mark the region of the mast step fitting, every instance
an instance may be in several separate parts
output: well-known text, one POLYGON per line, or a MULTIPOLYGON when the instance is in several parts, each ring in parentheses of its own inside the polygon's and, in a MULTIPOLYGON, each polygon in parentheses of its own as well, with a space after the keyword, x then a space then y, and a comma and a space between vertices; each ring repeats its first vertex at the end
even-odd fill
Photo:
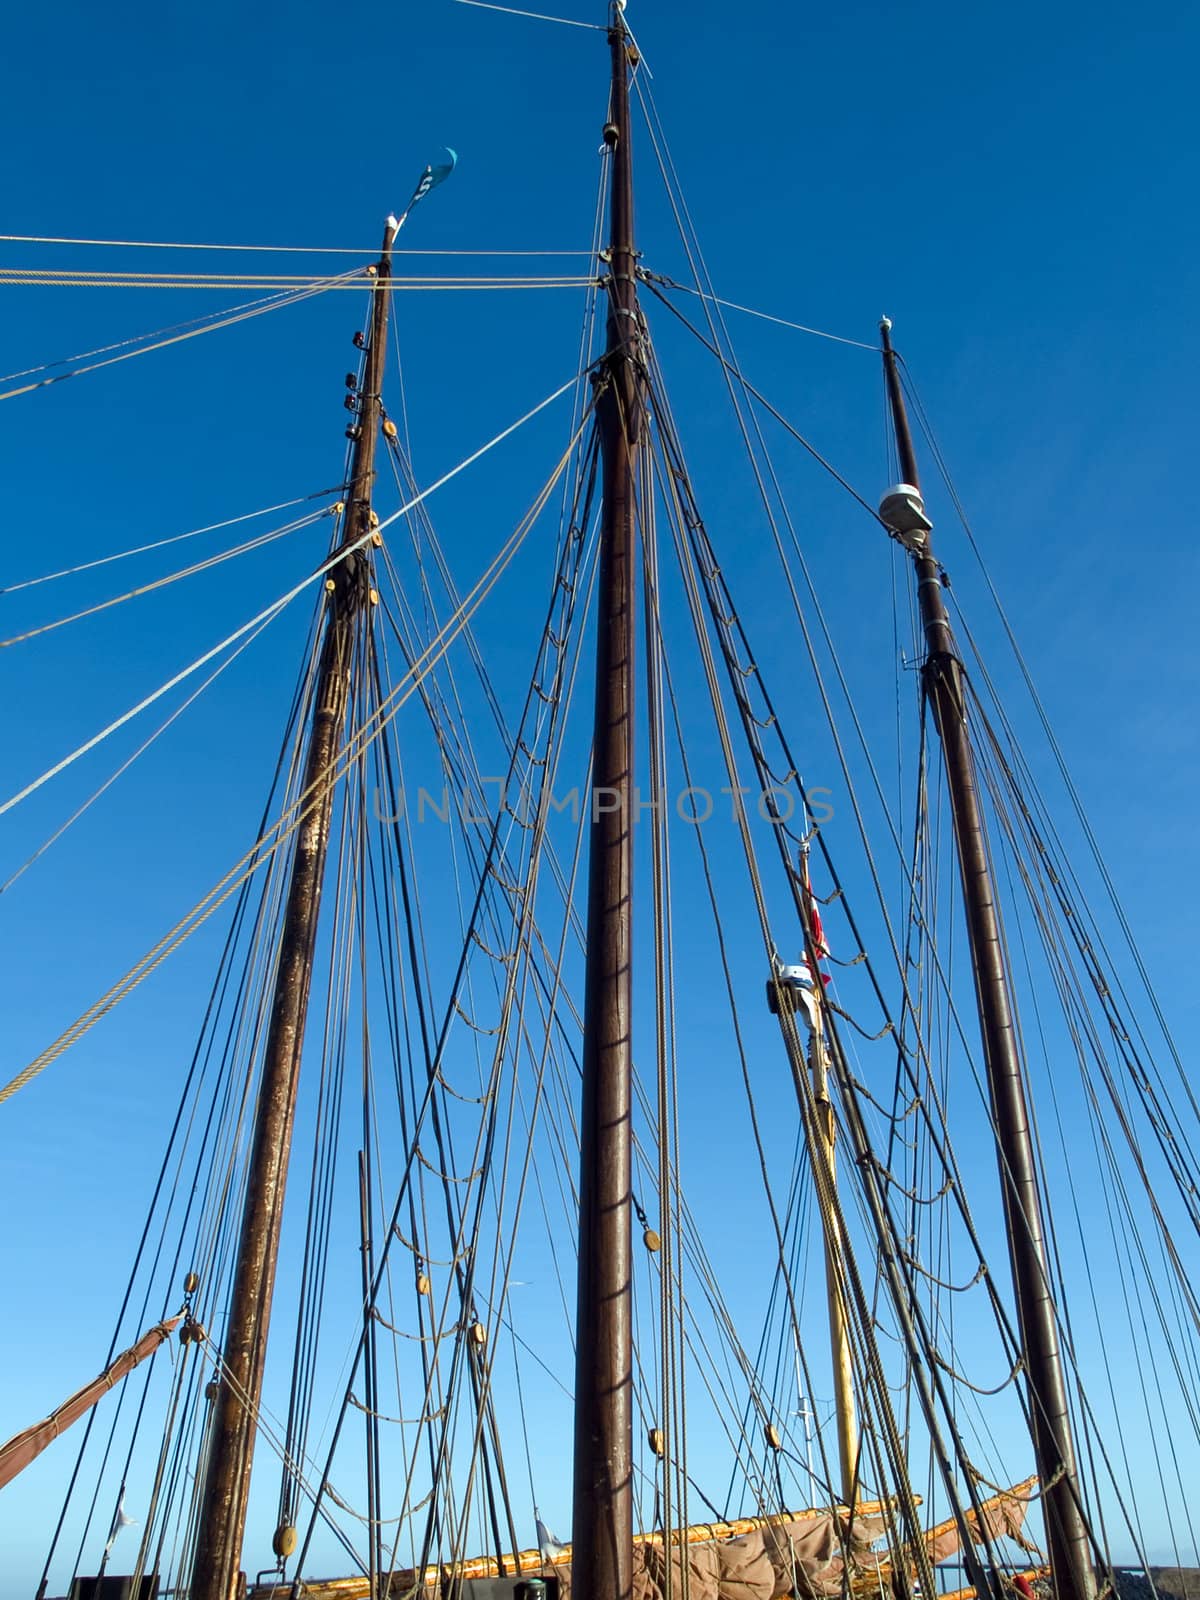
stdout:
POLYGON ((912 485, 901 483, 890 487, 881 498, 878 512, 880 519, 894 537, 913 553, 919 555, 925 553, 932 524, 926 513, 920 490, 912 485))

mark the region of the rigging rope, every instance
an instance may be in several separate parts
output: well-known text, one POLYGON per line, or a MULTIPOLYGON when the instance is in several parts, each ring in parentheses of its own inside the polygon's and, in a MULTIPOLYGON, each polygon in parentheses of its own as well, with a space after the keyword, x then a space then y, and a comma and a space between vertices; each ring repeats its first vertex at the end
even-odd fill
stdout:
MULTIPOLYGON (((45 1050, 0 1090, 0 1104, 11 1097, 54 1061, 138 985, 213 914, 300 827, 314 802, 312 792, 300 798, 269 832, 270 842, 262 838, 149 952, 45 1050)), ((388 699, 386 716, 381 708, 372 731, 363 730, 342 752, 334 769, 313 785, 314 792, 327 780, 336 783, 365 746, 375 740, 416 690, 422 678, 440 660, 516 554, 566 463, 564 456, 528 517, 500 552, 455 614, 388 699)))
POLYGON ((880 348, 878 344, 871 344, 806 325, 731 301, 694 286, 679 283, 664 275, 643 269, 640 275, 647 283, 660 283, 667 287, 685 292, 724 309, 730 309, 797 331, 827 340, 867 351, 878 357, 880 348))
POLYGON ((340 503, 255 537, 239 545, 213 555, 182 569, 52 621, 0 641, 0 649, 27 641, 99 613, 129 600, 137 598, 214 567, 241 555, 254 552, 289 534, 311 526, 323 517, 336 514, 340 507, 340 503))
POLYGON ((456 3, 464 4, 536 20, 541 20, 597 31, 607 30, 601 25, 524 10, 494 3, 494 0, 456 0, 456 3))
POLYGON ((80 563, 74 566, 0 587, 0 595, 10 594, 133 556, 142 554, 213 531, 218 531, 239 523, 341 492, 341 485, 329 488, 191 530, 126 550, 80 563))
MULTIPOLYGON (((577 382, 576 374, 536 406, 437 479, 405 505, 356 540, 342 546, 323 564, 236 630, 69 754, 0 805, 0 816, 10 810, 215 657, 264 621, 269 620, 306 589, 357 551, 375 540, 382 530, 406 514, 538 414, 577 382)), ((500 575, 496 572, 490 582, 500 575)))
POLYGON ((73 377, 105 368, 123 361, 255 318, 274 310, 300 303, 338 285, 355 274, 346 274, 341 277, 324 280, 320 286, 270 297, 218 315, 217 320, 206 321, 201 327, 185 324, 176 325, 182 330, 163 337, 151 336, 153 342, 46 378, 1 392, 0 401, 20 396, 61 382, 73 377))
MULTIPOLYGON (((9 242, 128 248, 169 249, 252 253, 327 254, 355 255, 370 261, 378 254, 378 246, 365 247, 291 246, 127 240, 82 239, 59 236, 0 235, 0 242, 9 242)), ((587 250, 567 250, 451 249, 432 247, 414 248, 393 246, 391 255, 513 257, 545 257, 594 256, 595 252, 587 250)))
MULTIPOLYGON (((255 274, 143 274, 17 269, 0 267, 0 287, 165 289, 200 290, 269 289, 306 299, 310 294, 331 291, 374 291, 381 284, 369 279, 363 282, 361 272, 336 281, 312 275, 255 274)), ((557 274, 543 277, 488 276, 484 277, 390 277, 387 281, 388 292, 522 290, 589 287, 600 281, 590 276, 557 274)))
POLYGON ((0 884, 1 896, 69 829, 202 694, 222 674, 256 641, 279 613, 274 613, 240 642, 236 649, 209 674, 127 758, 0 884))

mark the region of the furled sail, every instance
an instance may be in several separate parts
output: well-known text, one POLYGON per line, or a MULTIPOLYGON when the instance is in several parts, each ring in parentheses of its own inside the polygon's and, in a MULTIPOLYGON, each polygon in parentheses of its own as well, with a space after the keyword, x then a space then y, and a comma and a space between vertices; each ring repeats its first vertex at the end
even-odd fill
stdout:
MULTIPOLYGON (((846 1553, 850 1555, 852 1571, 877 1564, 871 1548, 887 1527, 881 1502, 865 1505, 853 1516, 843 1508, 797 1512, 725 1522, 695 1524, 673 1535, 668 1553, 660 1535, 642 1535, 634 1541, 632 1600, 660 1600, 667 1591, 681 1593, 685 1563, 690 1600, 776 1600, 793 1593, 805 1600, 842 1594, 846 1553)), ((479 1557, 448 1567, 428 1566, 421 1575, 415 1569, 391 1574, 391 1586, 397 1594, 432 1588, 449 1578, 459 1581, 496 1577, 501 1570, 493 1557, 479 1557)), ((557 1579, 559 1600, 569 1600, 571 1593, 571 1547, 548 1560, 539 1549, 504 1557, 504 1572, 552 1575, 557 1579)), ((305 1600, 364 1600, 370 1591, 366 1576, 306 1582, 305 1600)), ((271 1585, 248 1589, 248 1600, 264 1600, 277 1590, 271 1585)))
MULTIPOLYGON (((1038 1479, 1034 1476, 1008 1490, 999 1492, 981 1503, 979 1515, 974 1510, 966 1511, 965 1518, 975 1543, 995 1542, 1003 1538, 1010 1538, 1026 1553, 1039 1555, 1038 1547, 1025 1537, 1023 1529, 1031 1501, 1037 1490, 1038 1479)), ((935 1565, 950 1559, 958 1553, 961 1547, 959 1529, 954 1519, 948 1519, 926 1533, 925 1540, 931 1562, 935 1565)))
MULTIPOLYGON (((871 1546, 885 1533, 886 1519, 837 1511, 774 1519, 767 1525, 732 1538, 672 1547, 668 1553, 659 1541, 640 1543, 635 1549, 634 1600, 662 1600, 663 1595, 687 1593, 695 1600, 778 1600, 793 1594, 807 1600, 840 1595, 844 1590, 847 1555, 852 1572, 871 1562, 871 1546), (683 1566, 687 1567, 685 1588, 683 1566)), ((564 1594, 563 1574, 556 1568, 560 1581, 560 1597, 564 1594)))

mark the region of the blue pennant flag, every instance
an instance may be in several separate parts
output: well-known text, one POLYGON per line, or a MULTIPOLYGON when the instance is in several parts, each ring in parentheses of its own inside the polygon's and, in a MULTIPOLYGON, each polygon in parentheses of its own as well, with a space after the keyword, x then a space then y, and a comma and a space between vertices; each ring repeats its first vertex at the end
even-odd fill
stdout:
POLYGON ((446 163, 427 165, 405 210, 404 216, 435 187, 444 181, 454 170, 457 160, 457 153, 447 146, 447 153, 451 159, 446 163))

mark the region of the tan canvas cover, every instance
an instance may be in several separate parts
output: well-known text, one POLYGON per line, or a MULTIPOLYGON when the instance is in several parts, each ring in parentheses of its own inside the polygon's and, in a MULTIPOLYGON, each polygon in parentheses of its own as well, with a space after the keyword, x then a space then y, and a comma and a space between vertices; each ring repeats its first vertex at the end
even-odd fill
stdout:
POLYGON ((719 1547, 716 1543, 706 1542, 681 1547, 673 1544, 668 1551, 658 1543, 642 1545, 648 1572, 660 1595, 671 1594, 673 1600, 681 1600, 686 1566, 687 1600, 718 1600, 720 1566, 719 1547))
POLYGON ((762 1529, 721 1542, 716 1546, 720 1564, 719 1584, 721 1600, 772 1600, 775 1593, 775 1571, 762 1529))
POLYGON ((930 1561, 935 1566, 954 1557, 960 1550, 960 1536, 956 1524, 930 1531, 925 1537, 930 1561))
MULTIPOLYGON (((558 1580, 558 1588, 559 1600, 571 1600, 572 1582, 572 1568, 569 1562, 548 1561, 544 1569, 547 1575, 552 1575, 558 1580)), ((648 1600, 647 1596, 639 1596, 635 1594, 634 1600, 648 1600)))
MULTIPOLYGON (((1023 1529, 1030 1502, 1028 1498, 1009 1493, 997 1496, 992 1500, 983 1503, 981 1508, 983 1524, 987 1536, 994 1540, 1003 1537, 1011 1539, 1027 1552, 1035 1551, 1037 1547, 1025 1538, 1023 1529)), ((974 1531, 977 1520, 974 1513, 968 1513, 968 1519, 974 1531)), ((976 1531, 973 1536, 979 1539, 985 1536, 976 1531)))
MULTIPOLYGON (((686 1562, 687 1600, 771 1600, 775 1589, 774 1572, 761 1531, 729 1540, 695 1543, 665 1551, 660 1543, 639 1541, 634 1544, 632 1600, 665 1600, 669 1581, 671 1600, 683 1600, 686 1562)), ((559 1600, 571 1600, 571 1564, 554 1562, 549 1568, 559 1580, 559 1600)))
POLYGON ((648 1545, 636 1540, 633 1551, 632 1600, 660 1600, 660 1592, 656 1582, 648 1567, 647 1556, 648 1545))
MULTIPOLYGON (((793 1563, 791 1539, 819 1583, 801 1575, 799 1594, 809 1597, 841 1594, 842 1557, 837 1525, 828 1514, 795 1514, 762 1519, 757 1517, 693 1525, 672 1535, 677 1540, 684 1536, 692 1551, 703 1548, 715 1552, 717 1600, 771 1600, 791 1592, 793 1563)), ((427 1593, 454 1577, 462 1580, 495 1577, 499 1569, 495 1557, 474 1557, 453 1569, 434 1567, 392 1573, 392 1593, 409 1596, 423 1588, 427 1593)), ((641 1535, 634 1540, 631 1600, 667 1600, 661 1587, 667 1571, 659 1537, 641 1535)), ((547 1559, 539 1549, 528 1549, 504 1558, 505 1570, 557 1577, 561 1600, 571 1600, 572 1557, 569 1547, 556 1559, 547 1559)), ((305 1594, 313 1600, 369 1600, 366 1576, 305 1583, 305 1594)), ((869 1550, 886 1526, 882 1519, 859 1515, 854 1524, 852 1558, 859 1569, 874 1571, 879 1559, 869 1550)), ((690 1583, 711 1588, 711 1558, 690 1559, 687 1567, 690 1583)), ((682 1600, 682 1570, 677 1553, 670 1569, 676 1584, 670 1600, 682 1600)), ((248 1600, 272 1600, 274 1586, 264 1585, 247 1590, 248 1600)))
MULTIPOLYGON (((982 1543, 1010 1537, 1024 1552, 1037 1553, 1037 1546, 1025 1537, 1023 1529, 1036 1479, 1031 1479, 1009 1491, 995 1495, 981 1504, 981 1518, 973 1511, 967 1511, 966 1517, 974 1542, 982 1543)), ((948 1522, 931 1531, 925 1538, 931 1561, 935 1564, 951 1559, 960 1550, 960 1538, 957 1524, 948 1522)))
POLYGON ((847 1545, 853 1566, 871 1563, 871 1547, 883 1534, 886 1525, 881 1518, 858 1517, 852 1520, 843 1515, 826 1514, 821 1516, 777 1523, 763 1531, 765 1550, 772 1564, 775 1578, 772 1600, 794 1592, 805 1600, 841 1594, 847 1545))
MULTIPOLYGON (((635 1541, 633 1549, 632 1584, 632 1600, 662 1600, 661 1590, 658 1585, 657 1576, 647 1569, 647 1544, 635 1541)), ((571 1600, 572 1584, 572 1567, 569 1561, 550 1561, 545 1564, 545 1571, 557 1579, 559 1587, 559 1600, 571 1600)))

